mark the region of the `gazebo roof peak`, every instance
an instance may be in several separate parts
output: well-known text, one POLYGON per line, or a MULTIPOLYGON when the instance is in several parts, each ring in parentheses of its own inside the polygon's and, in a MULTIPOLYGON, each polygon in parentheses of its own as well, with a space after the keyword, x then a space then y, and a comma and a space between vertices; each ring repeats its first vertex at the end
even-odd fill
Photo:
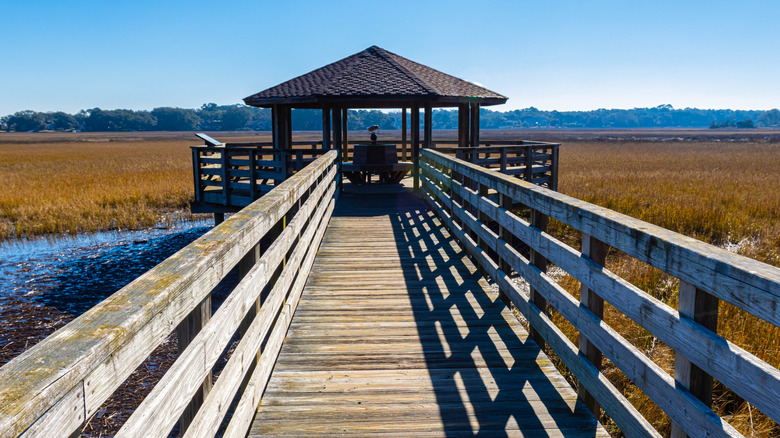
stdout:
POLYGON ((504 104, 508 98, 486 88, 415 62, 376 46, 371 46, 365 50, 245 98, 244 102, 248 105, 265 107, 279 104, 302 107, 344 106, 359 107, 393 107, 418 103, 429 103, 435 106, 453 106, 463 103, 478 103, 482 105, 504 104))

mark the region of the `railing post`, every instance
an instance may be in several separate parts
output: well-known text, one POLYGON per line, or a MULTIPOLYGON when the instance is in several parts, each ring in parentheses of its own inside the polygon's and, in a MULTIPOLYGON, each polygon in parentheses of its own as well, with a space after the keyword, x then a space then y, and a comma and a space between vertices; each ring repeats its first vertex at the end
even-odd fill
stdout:
POLYGON ((415 193, 419 192, 419 170, 420 141, 419 136, 420 120, 419 116, 420 110, 419 105, 413 105, 411 109, 411 131, 412 154, 413 162, 413 188, 415 193))
POLYGON ((224 205, 230 205, 230 198, 229 189, 228 174, 227 169, 228 165, 227 148, 223 147, 221 151, 221 177, 222 181, 223 195, 224 205))
POLYGON ((532 183, 533 177, 532 169, 533 167, 533 155, 532 146, 527 146, 525 152, 526 153, 525 160, 524 178, 527 182, 532 183))
POLYGON ((500 161, 500 172, 502 173, 506 173, 507 167, 507 147, 503 147, 501 150, 500 161))
POLYGON ((202 201, 202 188, 200 170, 200 154, 198 148, 192 148, 193 156, 193 165, 195 197, 195 201, 202 201))
POLYGON ((402 144, 402 161, 407 161, 407 112, 406 107, 402 107, 402 136, 401 140, 402 144))
MULTIPOLYGON (((488 226, 490 220, 490 216, 481 210, 478 203, 475 207, 478 213, 477 217, 483 225, 488 226)), ((493 248, 489 248, 480 237, 479 242, 480 247, 488 254, 488 256, 497 262, 497 256, 493 248)), ((487 198, 489 190, 487 186, 481 184, 477 181, 475 181, 478 188, 478 192, 480 196, 480 202, 482 198, 487 198)))
MULTIPOLYGON (((507 211, 511 212, 513 207, 513 198, 500 192, 499 195, 499 206, 507 211)), ((499 226, 498 235, 500 239, 506 242, 511 246, 513 246, 514 236, 509 230, 502 226, 499 226)), ((499 267, 507 276, 510 275, 512 268, 503 258, 499 257, 498 263, 499 267)))
MULTIPOLYGON (((181 354, 211 318, 211 296, 209 295, 177 326, 177 346, 179 354, 181 354)), ((183 412, 179 420, 181 436, 186 431, 212 387, 212 377, 210 372, 202 383, 200 391, 196 392, 193 398, 183 412)))
POLYGON ((557 191, 558 189, 558 176, 559 154, 559 145, 555 144, 552 148, 551 176, 552 181, 551 186, 552 190, 557 191))
POLYGON ((257 167, 256 163, 257 159, 256 154, 254 149, 249 149, 250 174, 250 196, 253 201, 257 199, 256 174, 256 167, 257 167))
MULTIPOLYGON (((679 290, 679 300, 678 309, 680 317, 692 319, 713 332, 717 332, 718 304, 719 300, 715 297, 680 279, 679 290)), ((675 351, 675 383, 689 391, 707 406, 711 408, 712 402, 713 378, 687 359, 681 352, 675 351)), ((673 423, 671 437, 676 438, 683 438, 687 435, 678 424, 673 423)))
MULTIPOLYGON (((531 208, 530 213, 531 226, 535 227, 542 231, 546 231, 549 219, 547 216, 531 208)), ((548 262, 543 255, 532 249, 530 251, 530 263, 535 266, 543 272, 546 272, 548 262)), ((530 301, 543 312, 546 312, 547 306, 547 302, 533 287, 529 287, 530 291, 530 301)), ((532 327, 529 328, 529 336, 536 342, 540 349, 544 349, 545 343, 541 335, 532 327)))
MULTIPOLYGON (((608 248, 606 244, 583 232, 582 237, 582 255, 588 257, 594 262, 601 266, 605 266, 606 259, 608 248)), ((592 312, 599 318, 603 318, 604 300, 599 295, 582 284, 580 290, 580 303, 592 312)), ((579 354, 584 356, 601 371, 602 368, 602 353, 580 332, 579 339, 579 354)), ((580 384, 577 389, 579 397, 588 407, 597 419, 600 417, 600 405, 586 389, 580 384)))

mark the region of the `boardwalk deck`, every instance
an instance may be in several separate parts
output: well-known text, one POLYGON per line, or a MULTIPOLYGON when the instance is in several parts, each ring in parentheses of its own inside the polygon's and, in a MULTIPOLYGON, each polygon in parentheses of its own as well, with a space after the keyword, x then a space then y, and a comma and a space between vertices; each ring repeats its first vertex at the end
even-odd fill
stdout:
POLYGON ((396 194, 344 195, 337 204, 249 436, 333 436, 337 435, 458 436, 486 435, 511 436, 608 436, 547 358, 527 336, 523 328, 438 221, 416 197, 405 191, 396 194))

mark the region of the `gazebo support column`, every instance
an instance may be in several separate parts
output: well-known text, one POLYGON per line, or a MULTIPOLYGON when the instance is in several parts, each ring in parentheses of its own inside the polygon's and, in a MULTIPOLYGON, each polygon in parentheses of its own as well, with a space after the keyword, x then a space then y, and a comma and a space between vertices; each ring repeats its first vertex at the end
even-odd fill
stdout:
POLYGON ((424 129, 424 140, 423 147, 428 148, 432 147, 432 108, 431 104, 425 104, 424 129))
POLYGON ((288 172, 287 153, 285 150, 291 146, 292 129, 291 128, 291 108, 277 105, 272 106, 272 124, 274 148, 279 150, 278 155, 278 159, 281 164, 282 181, 275 181, 276 186, 288 178, 288 172))
POLYGON ((351 161, 350 158, 348 148, 348 109, 343 107, 342 112, 342 123, 343 147, 343 151, 342 156, 344 161, 351 161))
POLYGON ((322 146, 323 150, 330 150, 330 124, 331 126, 330 117, 330 108, 322 108, 322 133, 323 137, 322 142, 322 146))
POLYGON ((408 157, 407 152, 407 110, 405 106, 402 109, 401 135, 402 143, 402 161, 406 161, 408 157))
MULTIPOLYGON (((332 110, 333 117, 332 121, 333 129, 333 148, 337 150, 338 157, 337 158, 339 176, 341 175, 343 158, 342 151, 343 140, 342 133, 342 120, 341 122, 342 111, 339 107, 332 110)), ((339 181, 339 191, 342 186, 342 179, 340 176, 339 181)))
POLYGON ((419 192, 419 155, 420 151, 419 132, 420 127, 419 106, 415 104, 411 108, 411 140, 413 163, 413 188, 416 194, 419 192))
POLYGON ((470 106, 470 143, 471 147, 479 147, 479 109, 480 105, 477 103, 471 103, 470 106))
POLYGON ((469 104, 458 104, 458 147, 467 147, 469 143, 469 104))

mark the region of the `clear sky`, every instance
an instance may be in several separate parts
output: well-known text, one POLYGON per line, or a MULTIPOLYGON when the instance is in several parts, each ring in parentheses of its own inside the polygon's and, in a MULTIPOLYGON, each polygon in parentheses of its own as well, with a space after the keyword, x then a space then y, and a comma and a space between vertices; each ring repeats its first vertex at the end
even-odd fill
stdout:
POLYGON ((0 116, 21 110, 76 112, 81 109, 150 109, 161 106, 196 107, 208 102, 220 104, 240 103, 244 97, 374 45, 464 79, 475 81, 510 98, 502 110, 534 106, 540 109, 577 110, 644 107, 670 104, 677 108, 772 109, 780 106, 780 1, 754 1, 626 1, 500 1, 480 0, 458 1, 228 1, 0 0, 0 116))

